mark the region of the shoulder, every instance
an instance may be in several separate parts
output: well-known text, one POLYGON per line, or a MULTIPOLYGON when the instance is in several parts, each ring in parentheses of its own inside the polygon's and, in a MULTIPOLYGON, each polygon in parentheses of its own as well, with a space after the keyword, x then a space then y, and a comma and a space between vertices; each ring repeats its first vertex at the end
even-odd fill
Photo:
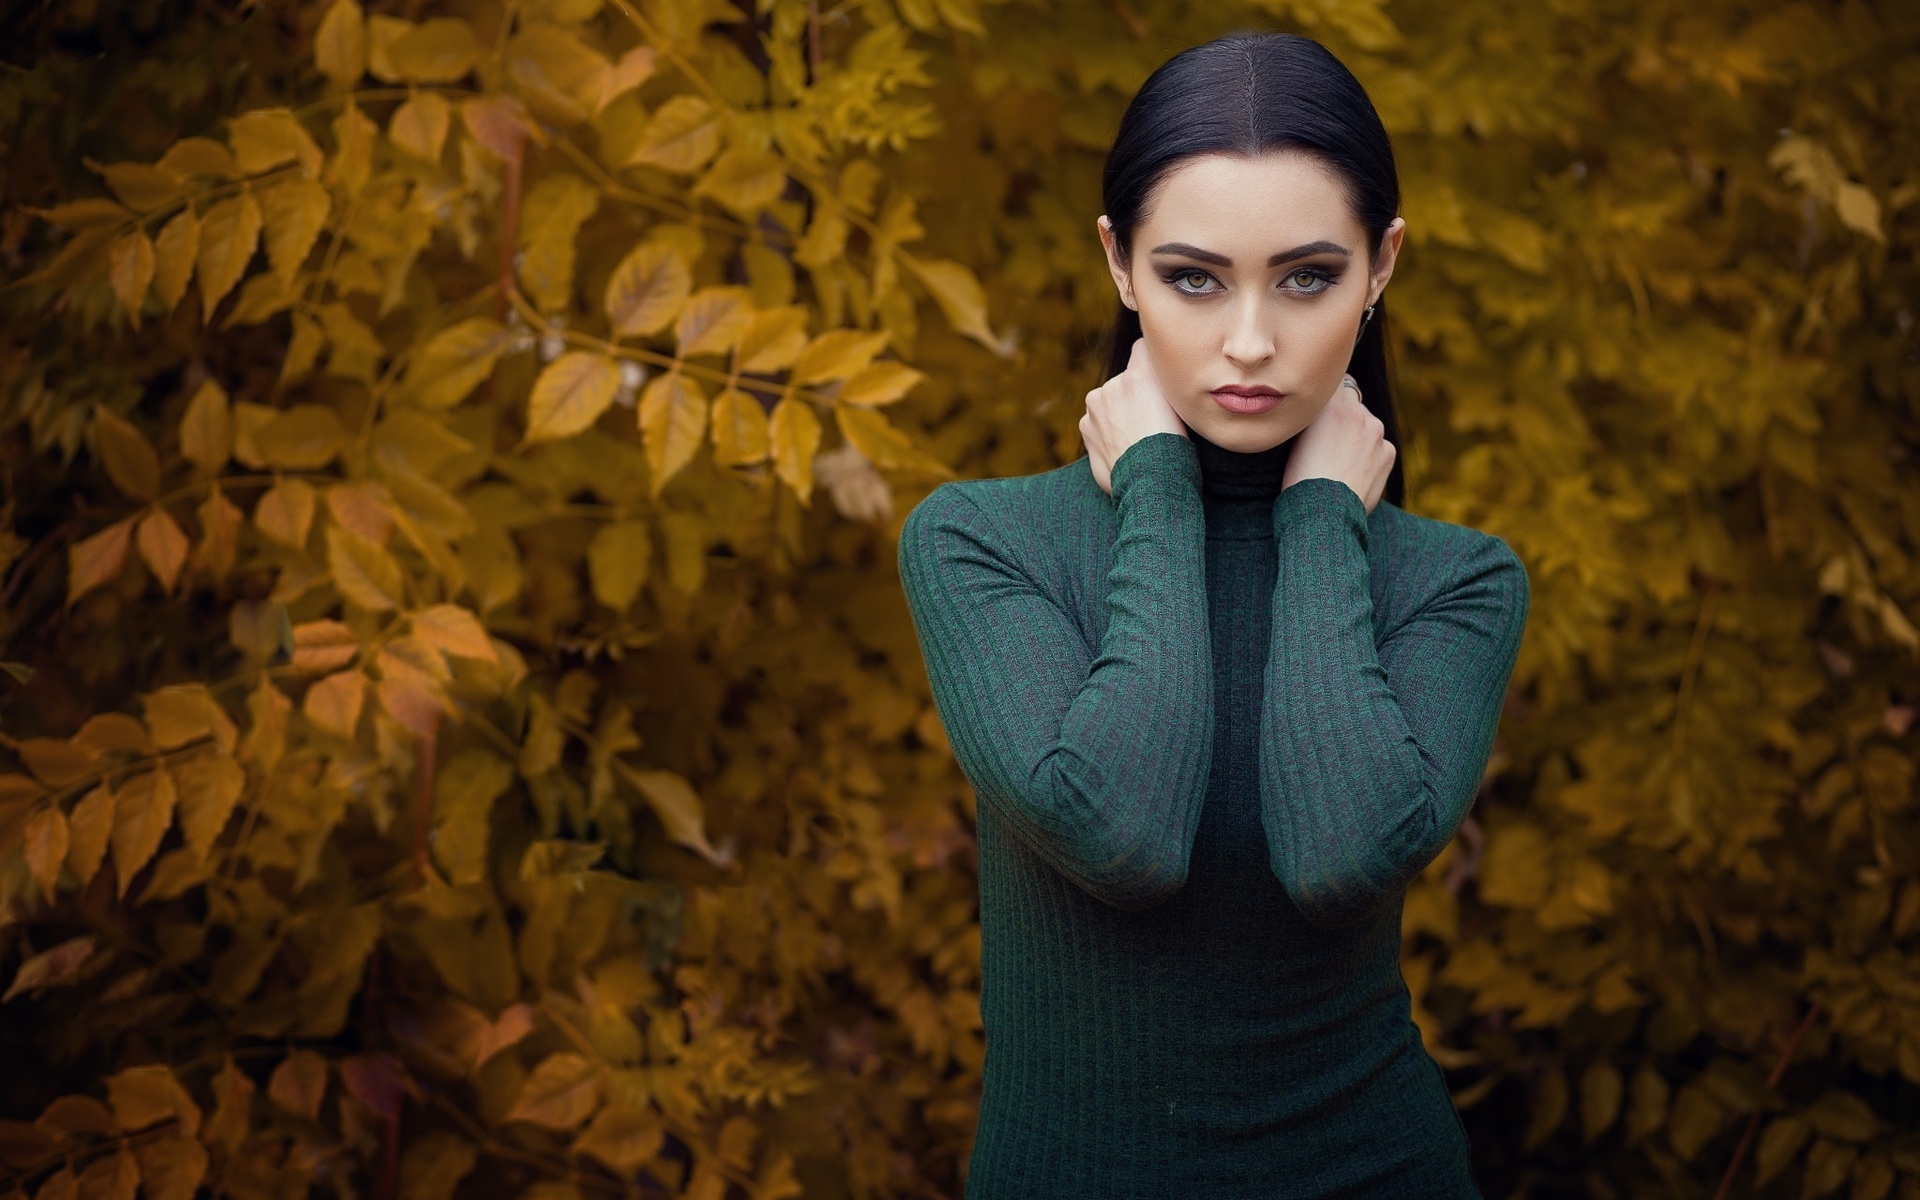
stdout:
POLYGON ((957 557, 983 553, 1010 564, 1040 565, 1031 561, 1037 552, 1073 541, 1072 527, 1109 520, 1107 497, 1093 480, 1086 456, 1075 461, 1047 471, 1018 476, 949 481, 941 483, 911 509, 902 523, 898 553, 902 575, 925 571, 957 557))
POLYGON ((1479 529, 1409 512, 1383 500, 1369 517, 1369 557, 1399 602, 1393 606, 1409 616, 1434 604, 1465 600, 1503 610, 1510 625, 1524 626, 1530 601, 1530 582, 1524 562, 1503 538, 1479 529))

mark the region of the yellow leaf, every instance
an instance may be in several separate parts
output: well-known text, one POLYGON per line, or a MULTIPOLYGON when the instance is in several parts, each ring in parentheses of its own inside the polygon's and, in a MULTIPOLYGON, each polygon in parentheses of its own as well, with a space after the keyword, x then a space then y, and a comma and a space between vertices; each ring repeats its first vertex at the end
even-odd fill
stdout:
POLYGON ((870 409, 843 406, 836 407, 836 416, 841 429, 848 441, 876 466, 881 468, 917 470, 944 477, 951 474, 945 466, 913 444, 907 435, 889 423, 880 412, 870 409))
POLYGON ((771 373, 790 367, 807 346, 809 340, 805 331, 807 311, 802 305, 789 305, 755 312, 742 332, 735 350, 737 371, 744 373, 771 373))
POLYGON ((747 147, 734 147, 719 156, 693 190, 695 195, 710 197, 739 216, 751 218, 779 198, 787 183, 786 171, 780 159, 763 151, 747 147))
POLYGON ((215 752, 195 755, 178 764, 175 770, 181 829, 196 862, 204 864, 214 844, 225 827, 244 790, 246 774, 236 761, 226 753, 215 752))
POLYGON ((69 549, 69 582, 67 604, 71 604, 86 592, 117 577, 127 557, 135 518, 129 517, 113 524, 101 531, 72 545, 69 549))
POLYGON ((124 1132, 139 1131, 171 1117, 178 1119, 181 1129, 190 1135, 199 1132, 201 1111, 167 1065, 153 1064, 125 1069, 107 1078, 108 1100, 117 1126, 124 1132))
POLYGON ((104 407, 96 407, 94 426, 96 446, 108 477, 124 492, 135 499, 151 502, 158 494, 161 472, 158 456, 145 435, 129 422, 104 407))
POLYGON ((691 292, 692 276, 686 261, 670 247, 658 241, 639 244, 616 266, 606 285, 603 303, 615 337, 645 336, 660 332, 676 316, 691 292))
POLYGON ((1011 357, 1014 348, 993 334, 987 321, 985 292, 975 275, 964 264, 948 259, 922 260, 899 251, 899 258, 929 291, 938 304, 951 327, 957 332, 974 339, 1004 358, 1011 357))
POLYGON ((202 535, 193 559, 217 582, 223 580, 232 567, 237 550, 237 537, 244 516, 241 512, 225 495, 216 479, 206 499, 195 509, 202 535))
POLYGON ((621 372, 617 361, 605 355, 582 351, 570 351, 550 363, 536 380, 529 398, 528 420, 525 441, 529 443, 568 437, 589 428, 609 406, 620 386, 621 372))
POLYGON ((324 161, 323 153, 292 112, 285 108, 269 108, 245 113, 229 120, 229 140, 236 163, 241 171, 248 174, 260 173, 289 162, 297 162, 308 176, 317 176, 324 161))
POLYGON ((83 889, 90 883, 104 857, 114 823, 115 798, 108 786, 102 783, 91 790, 76 804, 68 819, 70 839, 67 855, 67 862, 83 889))
POLYGON ((191 277, 200 242, 201 232, 200 221, 191 208, 185 208, 163 226, 156 239, 153 290, 164 311, 169 313, 177 306, 191 277))
POLYGON ((96 714, 87 720, 71 739, 71 745, 95 755, 118 750, 126 750, 141 754, 150 753, 153 749, 145 727, 139 720, 126 713, 106 712, 96 714))
POLYGON ((507 71, 530 106, 538 114, 563 124, 575 124, 586 119, 597 108, 603 93, 605 78, 611 68, 605 57, 556 24, 526 22, 510 40, 505 52, 507 71))
POLYGON ((132 326, 137 329, 140 323, 140 311, 155 274, 155 247, 143 231, 136 228, 115 241, 110 258, 110 283, 132 326))
POLYGON ((292 314, 292 334, 277 385, 282 387, 306 377, 311 371, 325 340, 322 327, 316 320, 302 312, 292 314))
POLYGON ((231 153, 225 145, 211 138, 195 136, 184 138, 170 146, 156 165, 183 184, 191 183, 198 177, 210 177, 223 181, 233 179, 239 172, 231 153))
POLYGON ((136 536, 137 545, 142 558, 165 594, 171 593, 187 558, 190 546, 189 539, 172 517, 164 509, 154 508, 140 522, 136 536))
POLYGON ((189 402, 178 429, 181 455, 207 472, 216 472, 225 466, 231 454, 232 436, 230 407, 228 395, 217 381, 208 378, 199 388, 189 402))
POLYGON ((534 1030, 533 1009, 526 1003, 515 1003, 502 1010, 497 1019, 491 1022, 482 1021, 460 1040, 458 1051, 468 1063, 470 1073, 476 1071, 497 1053, 516 1044, 534 1030))
POLYGON ((689 298, 675 325, 678 356, 683 358, 697 354, 724 354, 732 348, 752 316, 750 293, 746 288, 735 286, 718 286, 700 289, 689 298))
POLYGON ((619 764, 624 775, 642 794, 672 840, 697 852, 712 863, 722 863, 722 856, 708 841, 704 827, 704 807, 691 785, 683 776, 671 771, 655 769, 639 770, 619 764))
POLYGON ((321 72, 336 83, 350 85, 358 81, 366 67, 366 27, 362 7, 354 0, 335 0, 322 18, 314 36, 314 50, 316 65, 321 72))
POLYGON ((1580 1088, 1583 1135, 1585 1142, 1590 1144, 1613 1125, 1619 1114, 1624 1091, 1623 1079, 1618 1069, 1602 1059, 1589 1065, 1582 1075, 1580 1088))
POLYGON ((708 402, 698 384, 675 370, 653 380, 646 388, 639 406, 639 424, 643 433, 650 472, 650 492, 657 497, 675 474, 692 458, 705 437, 708 402))
POLYGON ((840 389, 837 398, 841 403, 865 407, 880 407, 897 401, 926 377, 923 373, 897 362, 878 362, 870 365, 853 374, 840 389))
POLYGON ((847 378, 868 365, 876 354, 886 346, 889 336, 885 331, 869 333, 851 329, 832 329, 814 339, 799 356, 792 369, 792 382, 798 386, 807 386, 831 380, 847 378))
POLYGON ((432 91, 416 91, 392 113, 388 131, 391 141, 403 151, 430 162, 439 162, 451 121, 451 107, 441 95, 432 91))
POLYGON ((291 406, 277 412, 252 433, 251 443, 261 462, 269 466, 291 470, 313 470, 328 464, 347 443, 349 436, 336 410, 330 405, 311 403, 291 406))
POLYGON ((480 1150, 463 1134, 440 1130, 411 1139, 402 1161, 399 1176, 399 1193, 408 1200, 452 1200, 459 1184, 472 1170, 478 1160, 480 1150))
POLYGON ((327 507, 335 522, 351 533, 377 545, 385 545, 394 525, 396 514, 393 498, 385 486, 369 479, 329 486, 326 492, 327 507))
POLYGON ((141 697, 143 715, 149 738, 158 749, 172 750, 204 737, 211 737, 222 751, 231 751, 237 738, 237 729, 204 684, 165 685, 141 697))
POLYGON ((31 877, 39 884, 46 899, 51 903, 55 896, 57 879, 70 849, 70 832, 66 814, 57 805, 49 805, 35 811, 27 820, 24 832, 24 857, 31 877))
POLYGON ((331 210, 331 200, 327 189, 313 179, 291 178, 261 189, 260 200, 266 231, 266 247, 270 268, 284 285, 291 287, 296 274, 315 244, 331 210))
POLYGON ((326 1060, 319 1053, 306 1049, 293 1050, 274 1070, 269 1080, 268 1095, 273 1102, 288 1112, 305 1117, 309 1120, 317 1120, 327 1087, 328 1071, 326 1060))
POLYGON ((302 479, 282 479, 264 494, 258 503, 253 517, 254 523, 263 535, 288 546, 299 548, 305 545, 316 507, 314 489, 302 479))
POLYGON ((466 21, 450 17, 435 17, 412 26, 385 43, 384 52, 390 81, 434 84, 453 83, 466 75, 480 58, 484 48, 466 21))
POLYGON ((404 595, 403 579, 399 565, 385 549, 336 526, 329 526, 326 530, 328 568, 336 588, 347 601, 370 611, 378 612, 401 607, 404 595))
POLYGON ((597 600, 618 612, 624 612, 637 596, 649 573, 652 548, 650 532, 646 522, 639 520, 621 520, 602 526, 590 541, 587 553, 589 572, 593 593, 597 600))
POLYGON ((769 427, 766 409, 757 398, 737 389, 730 389, 721 392, 714 400, 711 412, 712 437, 716 462, 724 466, 745 466, 763 462, 770 453, 769 427))
POLYGON ((326 181, 351 196, 359 194, 371 174, 373 142, 378 130, 374 122, 360 111, 350 96, 332 124, 336 152, 327 170, 326 181))
POLYGON ((771 447, 776 473, 796 494, 804 505, 809 501, 813 485, 812 461, 821 437, 821 426, 818 418, 809 405, 789 395, 781 399, 772 412, 770 424, 771 447))
POLYGON ((577 1155, 590 1155, 620 1175, 628 1175, 655 1157, 665 1144, 664 1120, 655 1113, 639 1111, 622 1104, 608 1103, 573 1143, 572 1152, 577 1155))
POLYGON ((653 114, 624 166, 646 165, 681 173, 695 172, 719 150, 723 130, 708 101, 696 96, 682 94, 670 98, 653 114))
POLYGON ((171 774, 163 765, 135 776, 122 785, 116 796, 111 845, 119 896, 123 898, 133 878, 152 858, 173 821, 177 795, 171 774))
POLYGON ((1836 184, 1834 196, 1835 211, 1845 226, 1878 242, 1886 241, 1881 221, 1881 207, 1879 201, 1868 188, 1850 181, 1841 181, 1836 184))
POLYGON ((455 887, 480 883, 486 879, 491 808, 506 791, 516 778, 513 764, 496 754, 476 747, 458 751, 441 768, 434 783, 432 849, 434 859, 455 887))
POLYGON ((511 340, 504 327, 492 318, 471 317, 436 333, 409 366, 407 396, 423 408, 441 411, 456 406, 492 373, 501 355, 509 348, 511 340))
POLYGON ((563 1052, 550 1055, 528 1076, 516 1101, 504 1120, 525 1122, 556 1130, 575 1128, 589 1117, 600 1102, 600 1084, 594 1065, 579 1054, 563 1052))
POLYGON ((523 206, 518 274, 537 307, 546 312, 565 310, 571 305, 576 253, 576 238, 582 224, 596 211, 600 200, 599 189, 573 173, 559 172, 542 177, 530 191, 523 206))
POLYGON ((498 654, 476 615, 470 610, 455 604, 441 603, 411 614, 411 630, 414 636, 427 645, 447 654, 493 662, 499 662, 498 654))
POLYGON ((309 721, 323 729, 348 739, 352 739, 363 707, 367 678, 358 668, 348 668, 317 681, 308 688, 302 703, 302 711, 309 721))
POLYGON ((138 213, 146 213, 176 201, 181 195, 180 180, 155 164, 132 162, 105 164, 83 157, 84 164, 100 175, 119 200, 138 213))
POLYGON ((257 246, 262 225, 262 215, 258 204, 250 192, 214 203, 201 220, 198 250, 198 271, 204 320, 210 320, 216 306, 238 282, 257 246))

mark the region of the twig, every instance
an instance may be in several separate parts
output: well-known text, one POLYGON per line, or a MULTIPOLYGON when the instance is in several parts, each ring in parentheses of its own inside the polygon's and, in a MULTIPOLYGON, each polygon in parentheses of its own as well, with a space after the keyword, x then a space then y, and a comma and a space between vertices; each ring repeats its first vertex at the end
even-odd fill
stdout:
MULTIPOLYGON (((1756 1132, 1761 1110, 1757 1106, 1750 1116, 1746 1128, 1715 1194, 1714 1200, 1727 1200, 1734 1179, 1742 1164, 1756 1132)), ((1821 1005, 1814 1002, 1788 1040, 1766 1084, 1768 1090, 1775 1090, 1800 1042, 1820 1012, 1821 1005)))

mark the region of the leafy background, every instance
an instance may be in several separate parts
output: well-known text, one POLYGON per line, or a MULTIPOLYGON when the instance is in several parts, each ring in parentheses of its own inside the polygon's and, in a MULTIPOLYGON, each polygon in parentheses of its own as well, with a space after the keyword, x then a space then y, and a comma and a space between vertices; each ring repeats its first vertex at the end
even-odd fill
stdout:
POLYGON ((49 0, 10 7, 0 30, 0 730, 0 1196, 808 1197, 957 1196, 975 1119, 981 1054, 971 795, 943 743, 893 569, 898 520, 940 478, 1039 471, 1079 456, 1076 424, 1112 299, 1092 238, 1100 161, 1125 98, 1168 53, 1233 28, 1287 28, 1324 40, 1368 86, 1397 144, 1411 232, 1391 299, 1412 509, 1502 535, 1530 567, 1534 612, 1482 796, 1458 839, 1407 894, 1404 964, 1428 1046, 1449 1073, 1488 1196, 1920 1196, 1920 825, 1915 815, 1920 409, 1914 326, 1920 15, 1895 2, 1284 0, 1193 6, 1165 0, 313 0, 49 0))

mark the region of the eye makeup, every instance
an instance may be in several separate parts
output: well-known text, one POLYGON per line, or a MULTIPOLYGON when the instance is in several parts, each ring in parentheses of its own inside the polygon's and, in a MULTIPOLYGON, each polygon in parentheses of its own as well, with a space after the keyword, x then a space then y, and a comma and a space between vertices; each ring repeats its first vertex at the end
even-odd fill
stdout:
MULTIPOLYGON (((1225 289, 1218 286, 1218 281, 1211 271, 1189 265, 1160 266, 1157 271, 1163 281, 1181 295, 1197 297, 1216 294, 1225 289)), ((1318 295, 1339 283, 1340 272, 1323 266, 1309 265, 1292 268, 1282 278, 1282 283, 1298 285, 1281 288, 1299 295, 1318 295)))

